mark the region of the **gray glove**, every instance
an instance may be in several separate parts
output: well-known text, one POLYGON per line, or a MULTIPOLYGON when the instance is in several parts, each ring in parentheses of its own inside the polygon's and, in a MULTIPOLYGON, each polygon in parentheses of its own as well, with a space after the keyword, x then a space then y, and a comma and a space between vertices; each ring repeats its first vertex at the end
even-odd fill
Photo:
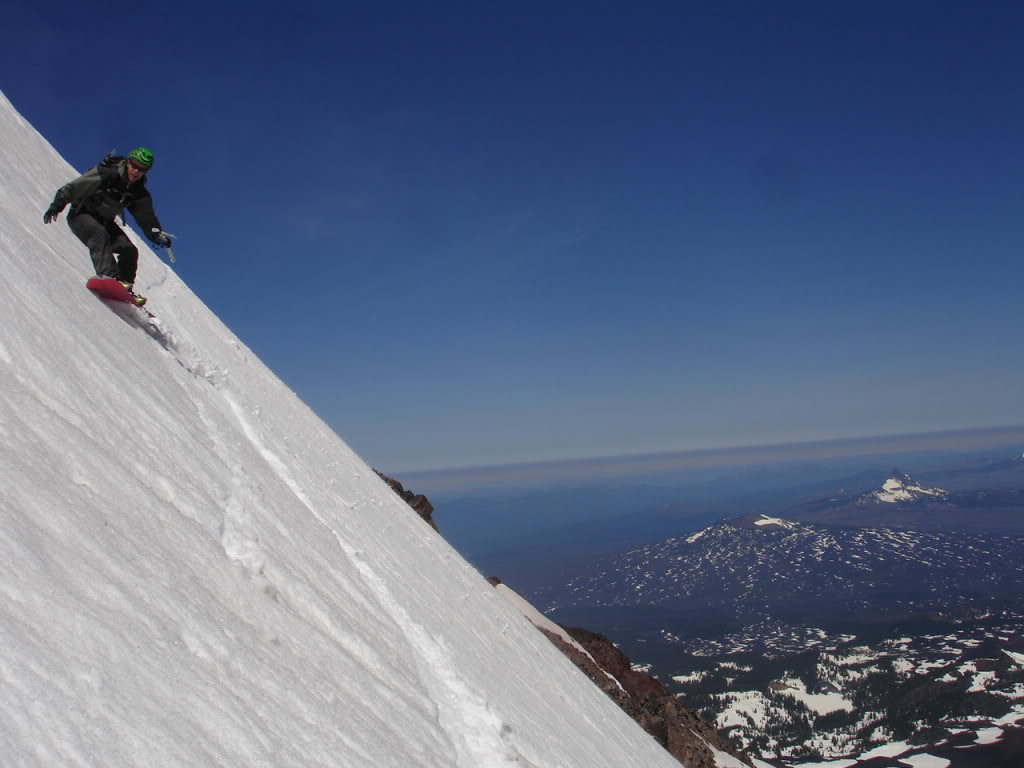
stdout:
POLYGON ((44 214, 43 221, 47 224, 54 222, 62 211, 65 206, 56 202, 53 202, 44 214))

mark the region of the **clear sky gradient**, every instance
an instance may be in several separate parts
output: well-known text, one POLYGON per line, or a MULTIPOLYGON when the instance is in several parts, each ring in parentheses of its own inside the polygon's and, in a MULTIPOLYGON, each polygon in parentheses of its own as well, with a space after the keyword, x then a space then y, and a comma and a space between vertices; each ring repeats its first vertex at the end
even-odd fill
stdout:
POLYGON ((1024 4, 1012 2, 447 2, 289 3, 21 3, 5 10, 0 45, 1 88, 14 105, 76 168, 84 169, 113 147, 149 146, 157 156, 149 184, 163 225, 178 236, 176 271, 235 332, 366 459, 387 472, 1024 424, 1021 297, 1024 236, 1024 4))

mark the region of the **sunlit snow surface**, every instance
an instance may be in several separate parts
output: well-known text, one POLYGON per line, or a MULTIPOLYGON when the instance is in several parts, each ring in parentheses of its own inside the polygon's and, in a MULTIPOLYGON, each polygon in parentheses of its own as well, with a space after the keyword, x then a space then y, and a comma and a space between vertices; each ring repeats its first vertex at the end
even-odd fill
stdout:
MULTIPOLYGON (((510 606, 232 335, 157 257, 142 246, 137 288, 159 320, 103 304, 83 288, 91 262, 63 220, 44 226, 41 216, 57 188, 76 174, 0 95, 0 323, 0 473, 0 761, 5 766, 289 767, 344 766, 458 767, 678 765, 510 606)), ((177 256, 218 269, 217 256, 179 230, 177 256)), ((150 183, 160 212, 158 165, 150 183)), ((253 312, 268 297, 252 296, 253 312)))
POLYGON ((787 529, 796 528, 797 524, 780 518, 767 516, 762 514, 754 523, 757 526, 774 526, 787 529))
POLYGON ((920 754, 907 757, 901 757, 900 761, 909 765, 913 768, 948 768, 951 764, 951 760, 926 754, 920 754))
POLYGON ((880 746, 859 756, 859 760, 855 759, 843 759, 820 762, 797 763, 792 765, 802 768, 852 768, 862 761, 874 760, 878 758, 890 758, 913 768, 948 768, 951 764, 950 760, 925 753, 907 754, 911 751, 910 744, 901 741, 880 746))
POLYGON ((883 484, 882 488, 869 494, 879 501, 889 503, 894 503, 902 501, 910 501, 924 497, 942 497, 948 495, 945 490, 933 488, 927 488, 915 483, 896 477, 891 477, 883 484))

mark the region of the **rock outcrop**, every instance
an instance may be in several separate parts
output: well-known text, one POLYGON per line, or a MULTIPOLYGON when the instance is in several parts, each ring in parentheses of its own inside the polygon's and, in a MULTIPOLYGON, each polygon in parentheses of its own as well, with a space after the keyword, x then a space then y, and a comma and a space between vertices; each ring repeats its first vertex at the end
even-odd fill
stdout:
POLYGON ((749 764, 748 760, 722 738, 715 729, 696 712, 687 708, 656 679, 649 674, 633 669, 627 656, 606 637, 582 628, 565 627, 566 632, 587 651, 585 655, 548 632, 544 633, 558 647, 626 712, 683 764, 691 768, 716 768, 724 763, 715 753, 731 755, 738 764, 749 764))
POLYGON ((646 673, 632 668, 629 658, 605 636, 584 629, 565 627, 555 624, 498 579, 492 577, 487 580, 600 688, 677 759, 689 768, 718 768, 747 766, 751 764, 718 734, 716 730, 695 712, 688 709, 655 678, 646 673))
POLYGON ((433 506, 425 496, 421 494, 417 494, 406 490, 400 482, 383 474, 378 470, 374 469, 374 472, 386 483, 426 522, 436 531, 438 530, 437 526, 433 519, 432 515, 434 510, 433 506))

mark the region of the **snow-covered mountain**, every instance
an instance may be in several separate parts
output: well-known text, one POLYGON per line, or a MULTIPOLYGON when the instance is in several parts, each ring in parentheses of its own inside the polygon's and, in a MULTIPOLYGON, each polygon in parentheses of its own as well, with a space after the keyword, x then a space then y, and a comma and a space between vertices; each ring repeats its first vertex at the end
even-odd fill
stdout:
POLYGON ((142 242, 138 286, 158 320, 101 302, 83 288, 90 271, 87 253, 61 220, 45 227, 41 217, 56 188, 77 174, 0 95, 0 325, 0 445, 3 491, 0 495, 0 748, 5 766, 294 767, 670 766, 679 764, 569 662, 425 523, 237 339, 142 242))
POLYGON ((1024 490, 1012 488, 973 488, 954 492, 921 484, 905 473, 895 469, 881 486, 867 492, 850 496, 836 496, 801 505, 786 512, 786 516, 795 520, 833 526, 886 527, 948 532, 959 531, 1024 534, 1024 490))
POLYGON ((873 503, 883 503, 890 504, 912 502, 927 500, 945 499, 949 497, 949 493, 942 489, 925 487, 914 481, 909 474, 894 470, 881 487, 855 498, 854 503, 868 504, 873 503))
POLYGON ((761 515, 723 521, 684 537, 677 537, 603 558, 565 585, 541 594, 546 611, 573 606, 654 606, 719 615, 744 623, 807 611, 815 614, 872 615, 911 613, 925 609, 950 608, 975 599, 1024 590, 1024 537, 884 529, 833 529, 761 515))

